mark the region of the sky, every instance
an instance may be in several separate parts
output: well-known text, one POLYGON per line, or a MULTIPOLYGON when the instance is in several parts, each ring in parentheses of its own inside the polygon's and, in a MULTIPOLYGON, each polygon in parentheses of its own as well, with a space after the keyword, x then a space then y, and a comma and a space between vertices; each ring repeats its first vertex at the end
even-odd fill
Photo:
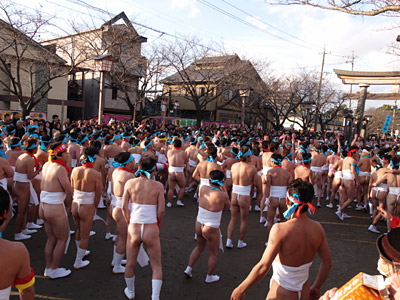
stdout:
MULTIPOLYGON (((148 45, 164 39, 174 39, 169 35, 195 35, 207 44, 212 41, 224 44, 227 52, 237 53, 241 58, 270 61, 272 73, 279 74, 297 73, 300 68, 320 72, 324 47, 326 52, 323 76, 329 78, 344 92, 349 92, 350 86, 341 84, 332 69, 352 70, 352 56, 354 51, 354 71, 394 71, 400 69, 400 57, 388 54, 389 47, 400 33, 400 29, 396 29, 396 18, 378 16, 372 17, 354 16, 339 12, 324 10, 307 6, 291 6, 271 5, 268 0, 117 0, 110 1, 96 0, 13 0, 27 10, 38 9, 42 11, 44 16, 54 15, 62 28, 71 19, 77 22, 93 24, 93 28, 100 25, 106 20, 123 11, 135 22, 134 26, 138 32, 148 38, 148 45), (146 29, 142 24, 153 29, 146 29), (167 33, 162 36, 159 32, 167 33), (108 15, 101 11, 108 11, 108 15)), ((391 86, 369 87, 369 92, 391 92, 391 86)), ((367 101, 367 107, 378 107, 384 104, 390 104, 389 101, 367 101)), ((353 92, 359 91, 358 86, 353 86, 353 92)))

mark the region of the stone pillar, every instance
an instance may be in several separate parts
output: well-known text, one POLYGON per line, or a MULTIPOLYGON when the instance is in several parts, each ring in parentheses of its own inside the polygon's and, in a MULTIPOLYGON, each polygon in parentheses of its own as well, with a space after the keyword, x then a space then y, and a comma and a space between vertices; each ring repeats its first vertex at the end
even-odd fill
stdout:
POLYGON ((365 106, 367 95, 367 90, 369 86, 368 84, 359 84, 360 90, 360 97, 358 102, 357 111, 356 113, 358 121, 357 126, 357 134, 360 135, 362 126, 362 122, 364 117, 365 106))

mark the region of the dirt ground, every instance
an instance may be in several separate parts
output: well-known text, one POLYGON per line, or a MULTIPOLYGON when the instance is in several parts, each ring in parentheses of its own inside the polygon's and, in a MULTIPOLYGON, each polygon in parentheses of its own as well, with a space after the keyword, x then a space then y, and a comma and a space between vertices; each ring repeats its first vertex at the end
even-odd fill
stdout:
MULTIPOLYGON (((193 278, 187 279, 183 272, 187 264, 190 253, 195 246, 194 235, 194 226, 197 209, 197 204, 192 197, 184 197, 185 208, 177 207, 167 208, 160 234, 162 250, 162 260, 164 277, 161 293, 161 299, 196 299, 200 300, 229 299, 232 291, 247 275, 260 258, 265 248, 266 229, 259 222, 259 214, 254 212, 249 213, 248 228, 245 240, 249 246, 237 250, 238 226, 237 224, 233 240, 235 248, 225 250, 225 254, 220 251, 218 263, 215 273, 221 276, 220 282, 209 284, 204 283, 207 271, 208 250, 205 250, 193 270, 193 278)), ((73 271, 69 277, 55 280, 49 280, 42 277, 45 265, 44 248, 46 237, 43 228, 30 239, 24 242, 31 254, 31 263, 36 273, 36 299, 126 299, 123 292, 125 285, 123 274, 113 275, 110 268, 113 246, 112 240, 105 240, 105 225, 100 221, 96 221, 93 227, 97 234, 90 239, 89 246, 91 254, 86 258, 91 261, 89 266, 81 270, 73 271)), ((326 232, 333 261, 333 268, 321 291, 342 285, 360 271, 375 275, 378 256, 375 244, 377 234, 370 233, 367 229, 371 220, 367 213, 349 209, 348 213, 353 218, 340 221, 332 210, 324 207, 317 210, 313 218, 322 224, 326 232)), ((151 299, 151 266, 142 267, 136 266, 136 299, 151 299)), ((246 293, 245 299, 263 299, 267 296, 272 269, 264 279, 246 293)), ((62 260, 61 267, 72 268, 76 251, 75 244, 72 239, 67 255, 62 260)), ((221 228, 225 244, 227 227, 230 217, 230 211, 224 211, 222 219, 221 228)), ((319 260, 317 256, 310 270, 311 284, 316 277, 319 267, 319 260)), ((13 239, 14 221, 2 236, 7 239, 13 239)), ((385 223, 380 223, 378 227, 383 233, 386 229, 385 223)), ((105 217, 106 210, 99 210, 99 216, 105 217)), ((18 299, 14 289, 12 299, 18 299)), ((73 221, 70 228, 74 229, 73 221)))

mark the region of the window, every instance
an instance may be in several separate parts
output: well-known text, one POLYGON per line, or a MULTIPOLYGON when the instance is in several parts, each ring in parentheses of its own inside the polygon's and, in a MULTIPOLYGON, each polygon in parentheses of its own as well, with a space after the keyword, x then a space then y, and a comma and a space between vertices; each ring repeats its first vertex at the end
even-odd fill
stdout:
POLYGON ((112 89, 112 100, 117 100, 118 94, 118 89, 117 87, 113 82, 111 87, 112 89))
POLYGON ((200 89, 200 95, 203 96, 205 95, 205 89, 206 88, 202 87, 200 89))

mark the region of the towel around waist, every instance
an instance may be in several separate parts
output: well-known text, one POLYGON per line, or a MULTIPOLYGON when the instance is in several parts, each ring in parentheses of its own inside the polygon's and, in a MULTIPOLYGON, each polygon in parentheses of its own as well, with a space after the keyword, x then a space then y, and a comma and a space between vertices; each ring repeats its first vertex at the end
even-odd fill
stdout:
POLYGON ((157 223, 157 205, 150 205, 144 204, 130 203, 130 223, 145 224, 150 224, 157 223))
POLYGON ((184 172, 184 167, 179 167, 169 166, 168 168, 168 172, 173 173, 180 173, 184 172))
POLYGON ((234 193, 238 195, 250 196, 251 189, 251 185, 245 186, 237 185, 233 184, 232 191, 234 193))
POLYGON ((74 189, 73 200, 73 202, 76 202, 80 204, 94 204, 94 200, 95 194, 94 192, 87 192, 81 191, 74 189))
POLYGON ((304 283, 308 280, 309 276, 309 270, 312 264, 312 262, 302 265, 298 267, 294 267, 283 265, 275 260, 274 260, 272 265, 273 269, 273 274, 272 278, 282 287, 287 290, 294 292, 298 292, 302 290, 304 283))
POLYGON ((203 225, 215 228, 219 228, 222 214, 222 211, 217 212, 213 212, 205 209, 199 206, 198 212, 197 221, 203 225))
POLYGON ((270 193, 270 197, 277 198, 286 198, 287 190, 287 186, 271 186, 270 193))
POLYGON ((66 193, 64 192, 55 192, 41 191, 40 196, 40 198, 42 203, 51 204, 63 204, 66 196, 66 193))
POLYGON ((14 172, 14 181, 21 182, 30 182, 30 180, 28 178, 27 174, 22 173, 14 172))

